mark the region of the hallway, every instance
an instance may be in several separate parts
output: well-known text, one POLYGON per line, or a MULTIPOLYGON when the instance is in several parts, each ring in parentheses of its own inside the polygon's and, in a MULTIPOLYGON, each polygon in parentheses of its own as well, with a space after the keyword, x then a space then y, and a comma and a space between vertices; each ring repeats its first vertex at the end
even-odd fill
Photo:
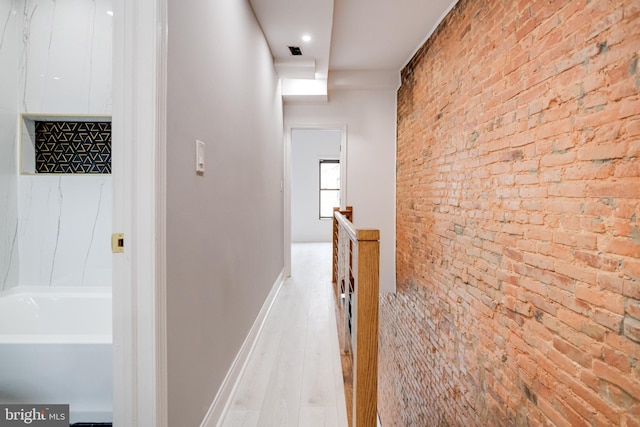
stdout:
POLYGON ((275 426, 284 427, 347 426, 346 410, 345 406, 331 283, 331 243, 299 243, 292 245, 292 277, 286 280, 275 300, 251 357, 231 399, 226 419, 220 424, 225 427, 275 426))

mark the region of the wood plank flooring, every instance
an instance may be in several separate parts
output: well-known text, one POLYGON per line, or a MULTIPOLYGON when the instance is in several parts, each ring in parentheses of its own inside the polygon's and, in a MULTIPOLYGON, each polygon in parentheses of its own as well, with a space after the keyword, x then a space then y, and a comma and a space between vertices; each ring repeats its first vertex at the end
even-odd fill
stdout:
POLYGON ((261 335, 231 401, 230 409, 226 417, 219 425, 223 427, 347 427, 347 418, 342 379, 342 371, 337 333, 331 276, 331 243, 299 243, 292 245, 292 276, 283 284, 266 321, 261 335))

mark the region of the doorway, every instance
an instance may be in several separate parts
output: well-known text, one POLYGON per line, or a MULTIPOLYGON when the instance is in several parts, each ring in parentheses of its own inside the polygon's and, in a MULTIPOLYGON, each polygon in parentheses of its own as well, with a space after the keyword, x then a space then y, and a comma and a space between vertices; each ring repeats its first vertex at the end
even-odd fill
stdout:
POLYGON ((285 135, 285 272, 288 277, 291 271, 291 243, 296 242, 315 242, 331 240, 332 220, 326 213, 327 209, 326 204, 336 203, 342 208, 346 203, 346 194, 347 137, 346 126, 290 126, 285 135), (338 165, 338 170, 331 171, 332 167, 338 165), (336 174, 339 187, 336 191, 336 174))

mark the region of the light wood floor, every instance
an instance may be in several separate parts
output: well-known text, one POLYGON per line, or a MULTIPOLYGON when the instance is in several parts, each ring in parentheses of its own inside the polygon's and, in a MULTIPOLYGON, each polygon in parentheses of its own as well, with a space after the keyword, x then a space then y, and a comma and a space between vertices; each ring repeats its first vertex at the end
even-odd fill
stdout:
POLYGON ((225 427, 239 426, 248 427, 347 427, 346 411, 331 278, 331 243, 301 243, 292 245, 292 276, 283 284, 265 324, 260 338, 232 399, 230 409, 221 425, 225 427))

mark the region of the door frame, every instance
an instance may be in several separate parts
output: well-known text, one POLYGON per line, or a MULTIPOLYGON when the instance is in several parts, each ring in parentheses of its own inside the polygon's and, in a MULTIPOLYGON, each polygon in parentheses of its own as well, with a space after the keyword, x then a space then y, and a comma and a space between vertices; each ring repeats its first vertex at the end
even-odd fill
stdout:
POLYGON ((167 0, 114 0, 113 41, 113 117, 112 126, 113 231, 124 233, 124 254, 113 254, 113 424, 125 426, 167 426, 166 275, 166 106, 167 0))
POLYGON ((284 156, 284 217, 284 255, 285 265, 284 269, 285 277, 291 277, 291 211, 292 159, 291 155, 292 145, 292 130, 341 130, 340 159, 340 178, 341 182, 340 189, 340 198, 341 208, 345 207, 347 203, 347 166, 348 150, 347 125, 331 125, 287 124, 285 133, 284 156))

